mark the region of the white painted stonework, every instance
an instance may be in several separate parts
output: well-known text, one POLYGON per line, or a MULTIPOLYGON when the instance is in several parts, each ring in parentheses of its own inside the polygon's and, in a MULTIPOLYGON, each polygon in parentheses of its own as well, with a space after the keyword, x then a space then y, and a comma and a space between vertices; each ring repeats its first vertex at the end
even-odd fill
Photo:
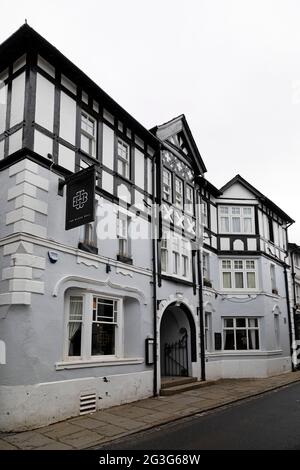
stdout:
MULTIPOLYGON (((206 375, 208 380, 215 380, 223 378, 262 378, 277 375, 291 371, 291 357, 254 357, 250 354, 248 354, 248 358, 239 358, 237 353, 232 358, 226 357, 226 359, 206 362, 206 375)), ((211 358, 212 354, 207 356, 211 358)))
POLYGON ((22 431, 43 426, 75 416, 79 415, 80 395, 86 393, 96 393, 96 409, 98 410, 117 405, 128 403, 136 400, 150 397, 153 392, 153 371, 144 371, 144 372, 115 375, 103 377, 94 377, 35 384, 36 385, 0 386, 0 429, 5 432, 14 431, 22 431))
MULTIPOLYGON (((47 223, 48 203, 39 196, 38 192, 43 190, 43 194, 47 196, 49 183, 47 179, 39 175, 40 169, 39 165, 27 159, 25 159, 9 167, 9 180, 12 186, 8 189, 7 200, 10 204, 14 203, 14 208, 6 213, 6 226, 14 233, 27 233, 35 237, 47 238, 47 223), (35 222, 38 215, 40 220, 44 216, 44 225, 35 222)), ((10 256, 10 267, 3 268, 1 277, 3 281, 9 280, 8 287, 8 292, 0 294, 0 305, 22 304, 26 305, 30 305, 31 301, 31 293, 44 294, 44 282, 33 280, 33 268, 45 270, 45 258, 33 255, 34 249, 33 243, 23 242, 16 242, 5 244, 3 254, 5 256, 10 256)))

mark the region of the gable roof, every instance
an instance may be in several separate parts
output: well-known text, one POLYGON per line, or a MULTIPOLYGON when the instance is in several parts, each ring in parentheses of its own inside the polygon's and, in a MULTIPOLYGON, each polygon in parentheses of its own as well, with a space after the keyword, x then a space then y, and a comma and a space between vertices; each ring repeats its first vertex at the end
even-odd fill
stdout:
POLYGON ((171 143, 168 139, 178 133, 182 132, 186 143, 188 147, 192 157, 191 163, 195 163, 200 173, 205 173, 207 170, 201 156, 187 121, 185 115, 181 114, 167 122, 156 126, 149 130, 167 145, 182 153, 182 156, 187 159, 189 158, 180 148, 171 143))
POLYGON ((53 65, 64 71, 63 73, 78 85, 82 87, 86 92, 91 94, 95 100, 99 100, 101 104, 111 112, 115 112, 120 120, 124 120, 130 124, 132 130, 156 149, 159 145, 158 139, 147 129, 134 118, 90 78, 55 47, 26 23, 25 23, 14 33, 0 45, 0 59, 1 69, 5 68, 26 52, 37 51, 47 60, 53 65))
POLYGON ((241 176, 238 174, 233 178, 219 190, 223 193, 235 184, 238 183, 245 187, 248 190, 259 200, 278 215, 284 220, 289 223, 293 224, 295 221, 289 216, 273 202, 262 193, 253 186, 241 176))

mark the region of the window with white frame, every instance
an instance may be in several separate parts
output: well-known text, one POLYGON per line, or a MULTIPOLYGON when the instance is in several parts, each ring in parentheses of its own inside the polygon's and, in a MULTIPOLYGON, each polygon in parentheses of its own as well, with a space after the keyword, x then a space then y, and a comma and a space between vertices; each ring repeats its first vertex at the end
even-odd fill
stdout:
POLYGON ((296 305, 297 303, 300 307, 300 284, 296 283, 295 285, 296 295, 296 305))
POLYGON ((183 183, 181 179, 177 177, 175 177, 175 205, 180 208, 183 208, 183 183))
POLYGON ((119 255, 124 257, 128 257, 129 255, 129 239, 128 234, 129 220, 127 214, 120 212, 118 213, 117 224, 117 237, 119 241, 119 255))
POLYGON ((83 225, 80 228, 80 239, 83 243, 88 245, 95 246, 97 245, 97 243, 95 235, 95 227, 94 222, 91 222, 91 223, 83 225))
POLYGON ((82 150, 91 156, 95 158, 96 156, 96 135, 97 131, 96 120, 85 112, 83 110, 81 113, 81 150, 82 150))
POLYGON ((174 237, 172 240, 172 258, 173 274, 178 275, 180 275, 180 240, 178 237, 174 237))
POLYGON ((117 168, 118 174, 119 174, 128 179, 129 179, 130 175, 130 146, 125 142, 122 139, 118 138, 117 143, 117 168))
POLYGON ((161 242, 161 269, 164 273, 187 279, 191 279, 191 248, 190 241, 174 235, 172 236, 167 236, 167 233, 164 233, 161 242))
POLYGON ((68 350, 67 355, 71 357, 76 356, 80 357, 82 354, 82 334, 83 312, 83 296, 73 296, 69 297, 69 306, 68 331, 68 350))
POLYGON ((222 283, 223 289, 236 289, 234 290, 244 289, 253 290, 257 288, 257 273, 256 260, 248 259, 221 259, 221 265, 222 283))
POLYGON ((68 313, 67 324, 67 335, 66 356, 73 359, 76 358, 86 360, 92 359, 96 356, 111 356, 122 355, 122 349, 120 346, 120 339, 117 328, 120 324, 121 300, 93 294, 92 293, 82 294, 75 292, 67 296, 68 313))
POLYGON ((220 233, 243 233, 254 234, 254 207, 236 206, 219 206, 219 217, 220 233))
POLYGON ((280 347, 280 328, 279 319, 279 315, 280 314, 276 313, 274 315, 274 323, 275 341, 275 346, 278 350, 280 347))
POLYGON ((209 254, 205 252, 203 252, 202 255, 202 271, 203 279, 208 281, 210 279, 209 266, 209 254))
POLYGON ((270 269, 271 287, 272 293, 276 294, 277 293, 278 293, 277 287, 276 274, 276 269, 274 264, 272 264, 270 265, 270 269))
POLYGON ((187 213, 193 214, 194 212, 193 204, 194 202, 194 191, 192 187, 188 185, 186 185, 186 199, 185 201, 186 205, 185 209, 187 213))
POLYGON ((115 331, 117 323, 117 314, 118 310, 117 305, 117 300, 108 299, 103 297, 93 296, 93 308, 92 331, 92 339, 91 348, 93 356, 110 355, 115 355, 115 331))
POLYGON ((172 201, 172 175, 170 171, 164 168, 163 171, 163 198, 167 201, 171 203, 172 201))
POLYGON ((212 316, 211 312, 205 312, 204 331, 205 329, 205 350, 208 351, 212 351, 212 316))
POLYGON ((237 318, 223 318, 223 338, 224 350, 259 350, 260 346, 259 331, 259 319, 252 317, 239 317, 237 318))
POLYGON ((161 240, 161 268, 162 272, 168 272, 169 260, 168 248, 168 244, 166 234, 163 234, 163 236, 161 240))
POLYGON ((300 255, 297 253, 295 253, 294 256, 294 265, 299 268, 300 268, 300 255))
POLYGON ((190 274, 190 263, 189 242, 186 240, 182 239, 182 246, 181 263, 181 267, 182 271, 181 273, 183 277, 188 278, 190 274))
POLYGON ((208 227, 208 205, 207 201, 202 201, 201 205, 202 211, 202 222, 204 227, 208 227))

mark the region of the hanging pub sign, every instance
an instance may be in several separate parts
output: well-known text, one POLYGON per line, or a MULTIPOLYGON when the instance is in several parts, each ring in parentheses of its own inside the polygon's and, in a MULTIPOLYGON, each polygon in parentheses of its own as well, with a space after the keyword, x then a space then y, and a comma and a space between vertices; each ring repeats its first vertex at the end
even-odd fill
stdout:
POLYGON ((95 220, 95 166, 90 167, 72 175, 66 180, 67 191, 66 192, 66 222, 65 229, 69 230, 79 226, 84 225, 95 220))

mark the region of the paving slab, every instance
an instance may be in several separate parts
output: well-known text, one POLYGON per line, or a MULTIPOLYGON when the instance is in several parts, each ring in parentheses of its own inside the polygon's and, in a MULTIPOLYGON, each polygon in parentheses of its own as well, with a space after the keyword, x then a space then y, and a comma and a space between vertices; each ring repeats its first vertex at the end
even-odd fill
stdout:
POLYGON ((185 417, 200 414, 206 411, 278 388, 300 380, 300 372, 294 373, 287 373, 280 376, 258 379, 227 379, 218 381, 207 388, 200 388, 175 395, 150 398, 132 403, 113 407, 106 410, 101 410, 91 414, 74 418, 31 431, 16 433, 0 433, 0 450, 27 449, 46 449, 61 450, 92 448, 120 437, 135 433, 185 417))

